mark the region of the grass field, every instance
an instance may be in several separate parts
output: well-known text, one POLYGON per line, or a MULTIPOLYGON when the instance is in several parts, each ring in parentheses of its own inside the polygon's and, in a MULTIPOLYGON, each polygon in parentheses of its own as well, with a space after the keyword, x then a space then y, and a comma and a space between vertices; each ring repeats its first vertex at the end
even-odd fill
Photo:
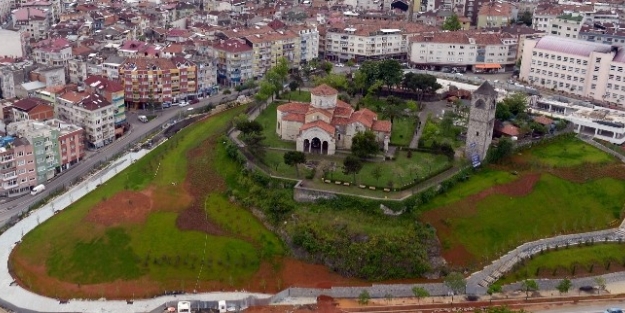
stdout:
POLYGON ((515 271, 507 274, 505 278, 500 281, 502 284, 510 283, 527 278, 536 278, 552 276, 555 270, 556 275, 561 276, 572 277, 579 275, 593 275, 590 271, 590 265, 595 264, 594 272, 614 270, 620 270, 625 258, 625 248, 622 244, 612 243, 605 244, 601 243, 596 243, 590 246, 584 245, 578 246, 562 247, 555 251, 549 251, 543 254, 536 255, 515 271), (573 273, 574 265, 575 267, 575 275, 573 273))
POLYGON ((286 92, 280 96, 281 99, 291 101, 304 102, 309 103, 311 100, 311 95, 309 91, 299 91, 295 90, 297 91, 292 91, 286 92))
MULTIPOLYGON (((207 121, 188 127, 127 169, 73 205, 27 234, 12 256, 35 266, 45 266, 48 274, 63 281, 81 284, 105 283, 117 280, 129 280, 146 277, 150 280, 164 283, 183 280, 191 281, 198 278, 199 268, 203 265, 199 280, 213 280, 234 285, 240 284, 257 271, 264 256, 282 253, 281 242, 246 210, 231 203, 221 194, 213 193, 208 196, 205 205, 206 212, 210 219, 228 233, 224 236, 214 236, 195 231, 180 231, 176 224, 178 213, 161 211, 150 213, 145 224, 122 224, 111 228, 85 221, 85 217, 95 205, 121 191, 127 186, 135 191, 151 186, 155 188, 170 186, 172 182, 183 182, 187 173, 188 151, 201 144, 206 138, 222 132, 233 117, 242 112, 243 108, 238 108, 213 117, 207 121), (205 258, 202 253, 205 242, 209 252, 205 258), (160 161, 159 173, 155 176, 153 171, 160 161)), ((16 272, 29 275, 18 268, 16 272)))
POLYGON ((263 127, 263 134, 265 137, 264 144, 269 147, 282 148, 293 149, 294 151, 296 145, 294 141, 285 141, 279 138, 276 133, 277 117, 276 109, 279 103, 271 103, 255 120, 260 123, 263 127))
MULTIPOLYGON (((407 158, 407 151, 399 151, 395 161, 375 162, 364 162, 362 170, 356 176, 356 182, 363 185, 386 187, 391 180, 395 188, 399 187, 408 183, 412 178, 423 177, 431 173, 437 172, 450 164, 446 156, 418 152, 414 152, 411 158, 407 158), (378 180, 371 174, 378 166, 380 169, 380 176, 378 180)), ((307 154, 307 160, 318 162, 317 172, 321 174, 324 167, 331 168, 331 164, 334 163, 334 171, 328 171, 327 179, 352 182, 354 176, 344 174, 341 169, 345 155, 324 156, 307 154)), ((285 151, 268 150, 264 158, 264 162, 274 175, 278 175, 291 178, 297 178, 295 168, 284 164, 283 157, 285 151)), ((300 164, 300 178, 304 178, 310 171, 300 164)))
POLYGON ((393 122, 390 143, 394 145, 408 146, 412 139, 415 131, 416 125, 416 119, 408 117, 404 117, 402 118, 395 118, 393 122))
POLYGON ((576 138, 561 138, 549 143, 539 145, 526 152, 522 153, 523 158, 530 162, 538 162, 549 166, 560 167, 572 167, 590 163, 599 164, 604 164, 616 161, 614 157, 576 138))
MULTIPOLYGON (((534 184, 529 186, 525 172, 514 175, 509 172, 485 168, 475 174, 467 181, 459 184, 445 193, 435 197, 421 208, 424 212, 423 220, 436 226, 440 240, 448 253, 469 253, 463 257, 481 261, 489 260, 525 242, 563 233, 580 232, 607 228, 612 221, 619 219, 625 197, 625 181, 611 178, 602 178, 581 183, 576 183, 545 173, 539 173, 534 184)), ((525 162, 524 157, 529 157, 531 161, 555 167, 569 167, 592 163, 610 163, 614 160, 608 155, 574 138, 566 138, 554 141, 554 147, 548 144, 535 147, 514 157, 514 161, 525 162)))

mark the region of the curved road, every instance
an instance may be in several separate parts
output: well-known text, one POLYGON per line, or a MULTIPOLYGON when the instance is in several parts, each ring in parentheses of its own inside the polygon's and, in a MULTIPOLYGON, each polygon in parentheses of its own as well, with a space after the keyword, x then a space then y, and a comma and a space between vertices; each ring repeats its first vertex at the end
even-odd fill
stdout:
POLYGON ((198 109, 210 105, 214 105, 225 100, 233 100, 237 97, 236 93, 231 95, 217 95, 193 105, 181 108, 177 107, 172 107, 159 112, 158 117, 147 123, 138 122, 136 118, 136 114, 128 114, 127 118, 133 127, 128 134, 112 143, 96 151, 73 167, 65 171, 51 180, 46 185, 46 191, 35 196, 29 194, 15 198, 4 198, 5 202, 0 205, 0 226, 5 224, 12 217, 23 211, 27 210, 29 206, 46 197, 52 192, 63 187, 67 187, 79 177, 85 176, 97 165, 110 159, 115 155, 127 149, 139 139, 143 137, 149 132, 160 127, 169 121, 178 117, 184 113, 190 108, 198 109))

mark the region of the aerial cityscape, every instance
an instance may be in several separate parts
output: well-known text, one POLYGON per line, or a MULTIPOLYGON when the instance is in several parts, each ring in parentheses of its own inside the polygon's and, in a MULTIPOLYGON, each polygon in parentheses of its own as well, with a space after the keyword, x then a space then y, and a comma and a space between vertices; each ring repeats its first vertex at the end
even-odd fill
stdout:
POLYGON ((625 1, 485 0, 193 0, 0 0, 0 125, 0 312, 220 312, 281 313, 330 312, 622 313, 625 304, 625 25, 625 1))

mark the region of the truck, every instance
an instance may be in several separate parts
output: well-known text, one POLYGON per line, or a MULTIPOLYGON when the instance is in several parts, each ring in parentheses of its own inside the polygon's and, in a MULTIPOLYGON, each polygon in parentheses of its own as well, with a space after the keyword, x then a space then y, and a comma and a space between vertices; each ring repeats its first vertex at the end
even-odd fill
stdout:
POLYGON ((45 185, 41 184, 36 186, 31 189, 31 195, 35 195, 45 190, 45 185))
POLYGON ((143 115, 139 115, 138 118, 138 120, 144 123, 150 122, 149 121, 148 119, 147 116, 143 115))

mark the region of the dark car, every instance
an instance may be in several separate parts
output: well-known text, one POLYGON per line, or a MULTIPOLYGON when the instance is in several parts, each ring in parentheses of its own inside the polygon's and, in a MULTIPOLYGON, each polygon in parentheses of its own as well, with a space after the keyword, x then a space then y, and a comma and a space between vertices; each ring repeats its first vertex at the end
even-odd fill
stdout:
POLYGON ((479 300, 479 296, 475 294, 468 294, 466 297, 467 300, 470 301, 477 301, 479 300))
POLYGON ((579 291, 588 292, 593 292, 595 291, 595 287, 591 286, 581 286, 580 288, 579 286, 579 291))

